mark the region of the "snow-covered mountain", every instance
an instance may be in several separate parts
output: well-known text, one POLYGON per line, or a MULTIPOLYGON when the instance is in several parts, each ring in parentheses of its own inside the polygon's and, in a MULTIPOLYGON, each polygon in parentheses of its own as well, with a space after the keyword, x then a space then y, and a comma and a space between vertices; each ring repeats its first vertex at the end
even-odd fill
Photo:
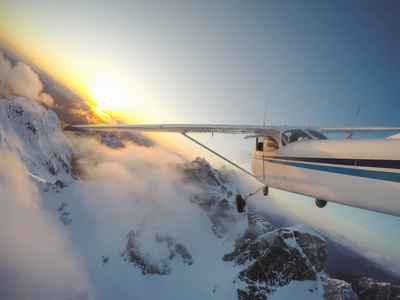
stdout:
POLYGON ((400 287, 394 285, 389 283, 385 283, 365 277, 362 277, 357 279, 352 282, 352 287, 355 292, 359 295, 359 299, 363 300, 364 299, 399 299, 400 295, 400 287))
POLYGON ((339 300, 343 299, 352 300, 357 300, 359 299, 357 295, 353 290, 351 284, 348 283, 342 280, 334 279, 329 278, 325 276, 322 276, 324 286, 325 290, 325 299, 339 300))
POLYGON ((331 238, 325 235, 324 237, 327 243, 326 247, 329 254, 329 256, 325 264, 325 271, 335 278, 341 279, 349 282, 353 282, 354 278, 364 277, 373 278, 378 281, 391 283, 398 286, 400 285, 400 277, 386 267, 361 255, 355 251, 336 242, 331 238))
POLYGON ((234 172, 225 169, 217 170, 201 157, 189 163, 176 154, 156 144, 134 140, 121 142, 120 137, 111 134, 98 139, 90 134, 82 136, 71 135, 67 138, 62 131, 56 114, 33 101, 19 97, 12 100, 0 100, 0 237, 2 241, 0 248, 0 297, 6 299, 170 299, 357 299, 357 295, 399 295, 396 287, 366 280, 350 284, 323 276, 327 252, 325 239, 306 226, 276 228, 264 218, 250 213, 237 214, 234 204, 234 196, 242 188, 234 172))
POLYGON ((66 136, 61 132, 57 116, 54 112, 36 104, 36 102, 23 98, 17 98, 12 101, 8 100, 0 100, 0 149, 9 151, 18 155, 29 173, 34 176, 39 180, 51 182, 74 179, 75 175, 70 164, 71 158, 71 150, 70 143, 66 136))

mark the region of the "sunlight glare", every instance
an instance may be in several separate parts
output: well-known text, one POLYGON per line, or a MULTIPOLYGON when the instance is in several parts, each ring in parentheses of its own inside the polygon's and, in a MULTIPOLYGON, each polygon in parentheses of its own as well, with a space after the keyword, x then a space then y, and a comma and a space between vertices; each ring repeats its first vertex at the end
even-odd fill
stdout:
POLYGON ((100 109, 107 111, 112 111, 116 112, 125 110, 132 107, 134 95, 123 83, 122 81, 117 79, 113 76, 105 74, 101 74, 92 80, 90 89, 91 91, 92 97, 97 104, 100 109))

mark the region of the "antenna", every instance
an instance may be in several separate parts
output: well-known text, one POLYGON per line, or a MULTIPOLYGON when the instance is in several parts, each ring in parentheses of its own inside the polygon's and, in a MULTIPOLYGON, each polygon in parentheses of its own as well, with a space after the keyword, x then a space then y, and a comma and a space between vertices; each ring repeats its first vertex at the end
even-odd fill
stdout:
POLYGON ((263 127, 265 126, 265 122, 267 113, 268 103, 269 100, 267 99, 265 110, 264 116, 263 127))
POLYGON ((350 132, 346 138, 344 139, 348 139, 350 138, 351 140, 351 136, 353 135, 353 132, 352 132, 354 128, 356 121, 360 111, 361 105, 363 103, 360 103, 360 104, 357 111, 352 127, 352 128, 350 132))
POLYGON ((310 115, 308 121, 306 125, 306 127, 308 127, 313 113, 315 106, 315 102, 310 113, 310 115))
POLYGON ((360 102, 360 104, 356 114, 352 127, 353 130, 359 113, 360 112, 361 104, 360 102))

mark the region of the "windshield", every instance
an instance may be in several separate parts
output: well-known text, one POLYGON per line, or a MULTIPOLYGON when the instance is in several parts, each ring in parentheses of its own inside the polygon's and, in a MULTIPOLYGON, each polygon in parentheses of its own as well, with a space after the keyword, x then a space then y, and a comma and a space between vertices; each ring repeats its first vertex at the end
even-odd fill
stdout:
POLYGON ((298 141, 312 139, 327 139, 327 137, 320 132, 316 130, 310 129, 303 130, 299 129, 295 129, 293 130, 289 130, 283 133, 281 137, 282 143, 283 146, 298 141))
POLYGON ((312 139, 312 138, 309 134, 304 131, 299 129, 294 129, 296 130, 291 130, 287 131, 282 134, 282 142, 283 146, 294 142, 303 140, 312 139))
POLYGON ((310 134, 315 138, 320 139, 328 139, 325 135, 318 131, 317 130, 307 129, 306 131, 310 134))

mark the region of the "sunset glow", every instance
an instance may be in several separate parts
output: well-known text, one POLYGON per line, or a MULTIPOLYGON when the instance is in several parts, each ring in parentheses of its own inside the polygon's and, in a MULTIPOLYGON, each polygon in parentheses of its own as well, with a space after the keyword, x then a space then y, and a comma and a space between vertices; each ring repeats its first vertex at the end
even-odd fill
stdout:
POLYGON ((91 93, 94 100, 102 110, 112 111, 114 110, 118 111, 122 111, 128 107, 132 105, 132 95, 129 95, 129 91, 118 80, 110 76, 104 75, 102 74, 92 80, 91 85, 89 88, 89 93, 91 93))

